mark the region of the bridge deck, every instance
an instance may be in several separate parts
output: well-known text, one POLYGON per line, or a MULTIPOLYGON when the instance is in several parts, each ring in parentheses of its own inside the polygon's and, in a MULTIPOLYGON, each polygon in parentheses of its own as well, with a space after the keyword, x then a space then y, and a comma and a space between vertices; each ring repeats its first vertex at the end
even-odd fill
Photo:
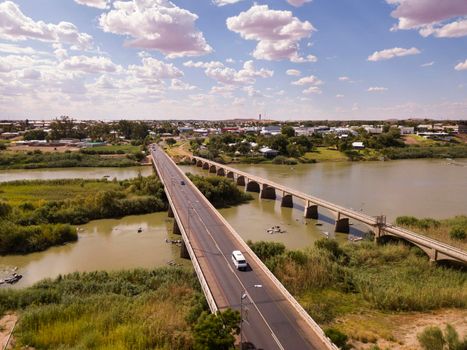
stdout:
POLYGON ((247 290, 248 298, 243 301, 247 308, 243 333, 245 341, 250 342, 258 349, 328 349, 335 348, 322 331, 259 260, 238 235, 163 151, 159 147, 154 147, 152 153, 153 160, 160 177, 164 183, 166 193, 173 205, 173 209, 193 251, 196 262, 201 267, 203 275, 218 309, 232 308, 239 310, 242 290, 247 290), (249 271, 241 272, 234 269, 230 256, 233 250, 242 250, 251 268, 249 271), (256 289, 254 285, 263 285, 256 289))

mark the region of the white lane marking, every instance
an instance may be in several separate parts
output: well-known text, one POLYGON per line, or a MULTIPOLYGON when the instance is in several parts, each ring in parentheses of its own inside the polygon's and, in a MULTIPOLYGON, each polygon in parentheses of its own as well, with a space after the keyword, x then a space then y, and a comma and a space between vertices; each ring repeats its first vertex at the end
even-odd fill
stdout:
MULTIPOLYGON (((243 289, 248 296, 258 313, 263 320, 265 324, 268 328, 271 333, 272 336, 277 345, 281 350, 285 350, 284 348, 270 326, 261 312, 257 306, 254 300, 248 292, 247 289, 236 273, 233 273, 234 275, 237 279, 239 283, 243 288, 243 289)), ((229 261, 219 247, 216 241, 209 230, 194 206, 192 206, 193 210, 200 220, 200 221, 205 228, 206 231, 227 263, 231 270, 234 272, 229 261)))

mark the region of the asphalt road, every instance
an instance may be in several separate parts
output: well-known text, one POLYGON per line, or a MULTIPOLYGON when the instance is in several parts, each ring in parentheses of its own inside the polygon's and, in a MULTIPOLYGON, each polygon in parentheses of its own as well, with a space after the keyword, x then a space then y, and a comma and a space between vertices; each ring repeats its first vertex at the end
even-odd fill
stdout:
POLYGON ((206 205, 206 199, 195 190, 194 186, 160 148, 156 147, 152 154, 166 185, 166 193, 171 197, 200 264, 214 298, 219 309, 231 308, 240 311, 240 303, 242 292, 246 291, 247 296, 243 300, 243 323, 242 330, 243 342, 250 345, 252 349, 265 349, 269 350, 280 349, 298 350, 303 349, 326 349, 320 338, 293 307, 284 297, 276 286, 247 253, 243 251, 242 247, 227 227, 211 208, 206 205), (237 271, 232 263, 231 254, 233 250, 241 250, 250 266, 247 271, 237 271))

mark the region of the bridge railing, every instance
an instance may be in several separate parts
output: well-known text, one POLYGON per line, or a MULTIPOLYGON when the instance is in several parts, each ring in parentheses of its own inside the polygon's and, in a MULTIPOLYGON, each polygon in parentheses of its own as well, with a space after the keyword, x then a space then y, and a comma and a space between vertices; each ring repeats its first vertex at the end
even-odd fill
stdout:
MULTIPOLYGON (((328 338, 320 327, 306 311, 297 301, 277 278, 256 255, 243 239, 210 202, 206 200, 206 205, 210 208, 229 230, 237 241, 242 247, 245 252, 247 252, 264 273, 277 287, 286 300, 287 300, 300 315, 320 339, 323 345, 328 349, 335 350, 339 350, 339 348, 328 338)), ((199 189, 190 182, 194 189, 196 191, 204 198, 204 196, 199 189)), ((178 171, 182 173, 180 169, 177 167, 178 171)))
POLYGON ((286 192, 294 196, 303 200, 309 201, 322 207, 335 212, 339 212, 346 217, 353 218, 370 225, 377 225, 377 219, 373 217, 354 210, 343 207, 317 197, 312 196, 288 187, 263 178, 239 170, 234 168, 205 159, 201 157, 194 156, 191 158, 206 162, 209 164, 222 167, 228 171, 230 171, 254 181, 273 187, 281 191, 286 192))
POLYGON ((219 166, 229 171, 245 177, 256 182, 262 183, 288 193, 298 198, 309 201, 313 203, 329 210, 341 213, 343 216, 351 218, 372 226, 379 226, 382 230, 396 236, 404 238, 417 244, 437 251, 447 256, 467 263, 467 252, 447 244, 402 228, 394 225, 383 223, 379 223, 377 218, 335 204, 319 198, 315 197, 263 178, 239 170, 234 168, 205 159, 201 157, 194 156, 191 158, 213 165, 219 166))
MULTIPOLYGON (((168 200, 174 214, 174 218, 176 221, 179 227, 187 249, 191 259, 193 266, 201 285, 201 287, 206 298, 209 307, 212 313, 218 313, 218 308, 205 277, 192 246, 191 242, 176 208, 173 203, 170 192, 170 186, 166 185, 161 172, 155 160, 153 154, 153 163, 166 192, 168 200)), ((172 160, 169 158, 170 162, 172 160)))

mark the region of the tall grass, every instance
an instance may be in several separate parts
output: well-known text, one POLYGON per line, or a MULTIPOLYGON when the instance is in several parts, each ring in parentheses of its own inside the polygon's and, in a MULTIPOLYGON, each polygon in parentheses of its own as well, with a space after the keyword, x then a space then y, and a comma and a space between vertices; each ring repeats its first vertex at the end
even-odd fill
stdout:
POLYGON ((191 309, 196 306, 202 294, 195 276, 191 270, 179 268, 175 269, 162 268, 154 270, 141 270, 114 272, 77 273, 41 282, 25 290, 0 292, 0 313, 8 309, 22 309, 20 322, 15 333, 20 347, 28 345, 38 349, 51 348, 102 349, 187 349, 192 348, 193 342, 189 323, 187 319, 191 309))

